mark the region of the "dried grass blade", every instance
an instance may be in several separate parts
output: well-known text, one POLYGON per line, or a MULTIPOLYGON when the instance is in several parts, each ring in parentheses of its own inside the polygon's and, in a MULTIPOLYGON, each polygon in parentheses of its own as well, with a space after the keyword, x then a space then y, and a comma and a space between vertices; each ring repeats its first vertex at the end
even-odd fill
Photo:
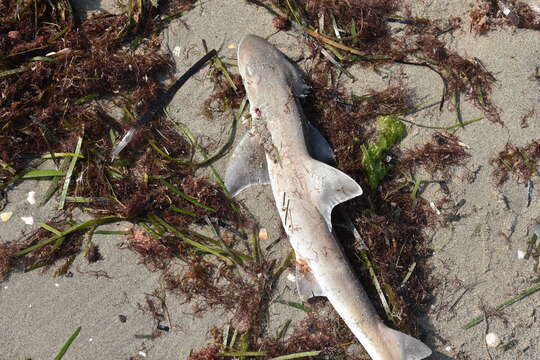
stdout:
POLYGON ((379 281, 372 264, 367 254, 367 250, 359 250, 360 257, 366 266, 369 274, 374 286, 376 289, 386 314, 389 320, 393 320, 393 315, 390 308, 385 295, 382 289, 379 281))
POLYGON ((45 223, 39 223, 38 225, 44 229, 49 231, 56 235, 62 236, 62 232, 49 225, 45 223))
POLYGON ((302 358, 307 357, 315 356, 319 355, 322 351, 320 350, 318 351, 310 351, 297 353, 285 355, 280 356, 271 358, 268 360, 285 360, 302 358))
POLYGON ((63 231, 59 235, 55 235, 50 238, 41 241, 36 244, 15 253, 14 256, 22 256, 28 253, 41 248, 46 245, 50 243, 77 231, 86 229, 92 227, 96 225, 101 225, 106 223, 110 223, 122 220, 122 218, 115 216, 105 216, 105 217, 94 219, 81 223, 74 225, 63 231))
POLYGON ((22 66, 21 67, 13 69, 0 72, 0 78, 1 78, 18 73, 30 70, 32 69, 22 66))
POLYGON ((340 64, 338 62, 333 56, 333 55, 329 53, 326 49, 321 49, 321 53, 335 66, 348 77, 352 80, 354 81, 355 79, 353 75, 340 64))
MULTIPOLYGON (((70 183, 71 179, 78 157, 74 156, 71 160, 64 182, 62 192, 59 201, 59 205, 57 209, 62 210, 65 204, 66 200, 66 198, 70 183)), ((80 154, 83 139, 81 138, 83 137, 78 137, 78 140, 76 145, 75 154, 80 154)))
POLYGON ((406 284, 413 272, 417 264, 416 262, 413 262, 410 266, 406 275, 402 281, 400 286, 402 287, 406 284))
POLYGON ((196 213, 173 206, 172 205, 169 209, 176 212, 181 214, 190 216, 194 217, 198 217, 198 215, 196 213))
POLYGON ((228 255, 236 264, 240 265, 244 265, 242 259, 237 256, 227 245, 223 240, 220 235, 218 229, 214 223, 212 222, 208 216, 204 216, 205 220, 210 226, 213 229, 214 233, 218 239, 218 242, 221 248, 227 256, 228 255))
POLYGON ((209 247, 194 240, 189 238, 182 233, 177 229, 168 223, 164 220, 157 216, 153 215, 152 217, 158 222, 167 230, 173 234, 177 236, 184 242, 204 252, 214 255, 219 258, 227 262, 232 262, 231 259, 223 255, 223 251, 221 249, 217 249, 209 247))
POLYGON ((281 275, 288 267, 291 262, 295 256, 294 250, 293 252, 292 249, 284 260, 281 266, 274 272, 273 276, 273 280, 274 282, 278 280, 281 275))
POLYGON ((238 352, 234 352, 218 353, 218 356, 227 357, 259 357, 266 356, 265 352, 245 351, 240 351, 238 352))
POLYGON ((224 62, 220 59, 218 55, 217 54, 212 58, 213 64, 224 76, 226 80, 233 90, 236 92, 238 89, 228 71, 224 62))
POLYGON ((97 230, 93 233, 95 234, 106 235, 127 235, 131 233, 131 231, 113 230, 97 230))
POLYGON ((74 157, 83 159, 85 158, 84 155, 83 155, 79 153, 54 153, 52 154, 48 153, 40 156, 41 159, 53 159, 51 158, 74 157))
POLYGON ((55 357, 54 360, 58 360, 62 359, 65 354, 73 342, 78 336, 81 330, 81 327, 78 327, 75 331, 68 339, 55 357))
MULTIPOLYGON (((525 290, 515 297, 497 306, 494 310, 498 311, 502 310, 510 306, 539 291, 540 291, 540 284, 539 284, 525 290)), ((462 327, 465 329, 469 329, 477 325, 485 320, 485 314, 473 319, 467 323, 462 327)))
POLYGON ((53 169, 37 169, 35 170, 31 170, 25 173, 22 177, 24 179, 34 178, 51 177, 65 176, 65 173, 61 171, 53 169))
POLYGON ((165 186, 170 190, 177 195, 181 197, 185 200, 193 204, 194 205, 209 211, 215 212, 216 210, 211 207, 208 206, 201 203, 194 198, 184 193, 179 189, 175 186, 163 179, 160 179, 161 184, 165 186))
MULTIPOLYGON (((58 189, 59 187, 59 183, 60 177, 53 177, 48 188, 39 205, 40 207, 46 204, 58 189)), ((63 172, 66 168, 68 166, 69 158, 65 157, 66 158, 63 158, 59 165, 58 170, 63 172)), ((53 154, 45 154, 52 158, 52 155, 57 155, 53 154)))
MULTIPOLYGON (((192 235, 201 239, 215 246, 220 246, 220 242, 212 238, 206 236, 195 231, 191 230, 186 230, 192 235)), ((234 255, 238 257, 243 261, 249 262, 253 261, 253 258, 245 254, 240 252, 233 249, 229 250, 234 253, 234 255)))
POLYGON ((296 302, 281 300, 276 300, 276 302, 281 304, 289 306, 303 311, 308 313, 312 311, 312 308, 296 302))
POLYGON ((61 37, 70 30, 71 26, 66 26, 66 27, 51 37, 49 38, 48 43, 53 43, 61 37))

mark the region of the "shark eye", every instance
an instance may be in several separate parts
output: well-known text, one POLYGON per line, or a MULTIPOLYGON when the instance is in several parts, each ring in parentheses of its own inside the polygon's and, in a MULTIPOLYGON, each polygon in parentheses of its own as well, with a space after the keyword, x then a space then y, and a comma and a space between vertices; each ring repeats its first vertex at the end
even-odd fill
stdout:
POLYGON ((257 66, 253 64, 248 64, 250 65, 246 66, 246 75, 249 81, 249 83, 254 84, 258 84, 260 80, 260 75, 257 71, 257 66))

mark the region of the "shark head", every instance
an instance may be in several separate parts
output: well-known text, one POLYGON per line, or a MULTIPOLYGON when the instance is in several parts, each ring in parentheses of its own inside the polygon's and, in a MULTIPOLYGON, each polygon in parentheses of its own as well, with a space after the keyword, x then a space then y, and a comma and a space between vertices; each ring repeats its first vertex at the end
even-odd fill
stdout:
POLYGON ((294 65, 290 61, 286 56, 266 40, 258 36, 249 34, 243 37, 238 47, 238 63, 239 71, 244 83, 250 101, 257 101, 260 96, 268 97, 284 89, 291 89, 296 96, 304 96, 309 88, 304 81, 304 77, 300 70, 294 65))

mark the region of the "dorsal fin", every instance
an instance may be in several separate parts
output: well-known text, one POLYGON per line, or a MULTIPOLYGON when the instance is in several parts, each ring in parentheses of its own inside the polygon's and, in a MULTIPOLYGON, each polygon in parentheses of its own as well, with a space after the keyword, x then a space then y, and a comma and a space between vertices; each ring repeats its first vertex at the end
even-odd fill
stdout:
POLYGON ((270 184, 265 151, 258 142, 257 138, 249 133, 246 133, 238 145, 233 152, 226 171, 224 182, 228 191, 234 196, 249 186, 261 184, 270 184))
POLYGON ((332 209, 338 204, 346 201, 363 194, 362 190, 359 184, 353 179, 346 174, 339 170, 314 159, 305 164, 311 176, 308 177, 310 184, 308 184, 311 190, 312 198, 313 202, 317 205, 321 214, 324 218, 330 230, 332 230, 331 217, 332 209))

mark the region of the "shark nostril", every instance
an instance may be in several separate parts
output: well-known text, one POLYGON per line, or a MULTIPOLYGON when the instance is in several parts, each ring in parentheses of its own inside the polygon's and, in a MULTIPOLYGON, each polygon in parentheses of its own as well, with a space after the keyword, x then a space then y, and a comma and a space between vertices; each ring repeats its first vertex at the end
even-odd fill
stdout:
POLYGON ((253 65, 248 65, 246 68, 246 75, 250 77, 253 77, 255 72, 253 68, 253 65))

